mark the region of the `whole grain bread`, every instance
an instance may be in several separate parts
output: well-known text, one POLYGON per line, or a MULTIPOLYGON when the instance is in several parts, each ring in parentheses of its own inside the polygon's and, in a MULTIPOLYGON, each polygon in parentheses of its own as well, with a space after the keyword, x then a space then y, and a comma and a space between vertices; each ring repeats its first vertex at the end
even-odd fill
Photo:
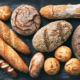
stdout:
POLYGON ((72 32, 73 28, 71 24, 69 22, 62 20, 58 21, 52 22, 47 25, 43 27, 39 30, 37 31, 33 38, 32 42, 35 49, 41 52, 50 52, 57 48, 59 46, 66 41, 72 32))

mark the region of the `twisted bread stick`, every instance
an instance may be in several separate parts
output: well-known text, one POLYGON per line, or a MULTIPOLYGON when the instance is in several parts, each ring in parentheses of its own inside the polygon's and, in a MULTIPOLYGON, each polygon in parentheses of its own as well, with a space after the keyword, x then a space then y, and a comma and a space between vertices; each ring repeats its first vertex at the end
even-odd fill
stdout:
POLYGON ((10 8, 7 6, 3 6, 1 7, 0 8, 0 19, 3 20, 8 20, 10 18, 11 14, 10 8))
POLYGON ((7 72, 9 74, 13 77, 17 77, 17 73, 15 72, 14 68, 12 68, 9 64, 4 61, 5 60, 0 59, 0 68, 7 72))
POLYGON ((28 71, 28 67, 17 53, 7 44, 0 38, 0 55, 9 63, 16 69, 23 72, 27 73, 28 71))
POLYGON ((78 5, 48 5, 44 7, 43 6, 40 10, 41 15, 46 18, 49 19, 58 19, 71 18, 80 18, 80 4, 76 4, 78 5))
POLYGON ((0 39, 1 37, 4 41, 5 39, 5 43, 6 41, 7 43, 18 51, 25 54, 29 54, 30 52, 29 47, 19 38, 17 36, 8 26, 1 21, 0 22, 0 39))

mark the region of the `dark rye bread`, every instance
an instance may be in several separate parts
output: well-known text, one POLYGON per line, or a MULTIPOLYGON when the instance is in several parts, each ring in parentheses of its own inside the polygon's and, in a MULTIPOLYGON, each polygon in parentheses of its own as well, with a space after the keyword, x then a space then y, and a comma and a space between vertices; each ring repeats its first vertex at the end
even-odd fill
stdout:
POLYGON ((80 60, 80 24, 75 30, 73 34, 72 41, 72 45, 73 51, 76 57, 80 60))
POLYGON ((32 42, 35 49, 41 52, 50 52, 57 48, 59 46, 66 41, 72 32, 73 28, 71 24, 70 23, 63 20, 58 21, 52 22, 47 25, 43 27, 39 30, 37 31, 33 38, 32 42))

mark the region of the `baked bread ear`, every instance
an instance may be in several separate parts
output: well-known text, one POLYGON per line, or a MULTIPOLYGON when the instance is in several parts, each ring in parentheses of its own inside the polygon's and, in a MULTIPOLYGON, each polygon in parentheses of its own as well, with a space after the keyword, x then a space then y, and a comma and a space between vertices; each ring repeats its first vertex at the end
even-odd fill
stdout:
POLYGON ((10 18, 11 14, 10 8, 7 6, 3 6, 1 7, 0 8, 0 19, 3 20, 8 20, 10 18))
POLYGON ((17 36, 6 24, 1 21, 0 22, 0 38, 1 38, 11 46, 18 51, 25 54, 29 54, 30 52, 30 50, 28 46, 19 38, 17 36))
POLYGON ((17 53, 7 44, 0 38, 0 55, 9 63, 16 69, 23 72, 27 73, 28 71, 28 67, 17 53))

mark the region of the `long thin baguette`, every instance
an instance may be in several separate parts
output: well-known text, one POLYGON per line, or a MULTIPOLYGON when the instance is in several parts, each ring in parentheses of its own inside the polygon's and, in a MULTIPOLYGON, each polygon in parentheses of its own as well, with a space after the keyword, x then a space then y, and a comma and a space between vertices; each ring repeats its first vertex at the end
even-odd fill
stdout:
POLYGON ((75 4, 77 5, 48 5, 44 7, 43 6, 40 10, 41 15, 46 18, 49 19, 59 19, 72 18, 80 18, 80 4, 75 4))
POLYGON ((16 69, 23 72, 27 73, 28 71, 28 67, 17 53, 7 44, 0 38, 0 56, 1 56, 9 63, 16 69))
POLYGON ((17 50, 18 51, 25 54, 29 54, 30 52, 29 47, 19 38, 17 36, 6 24, 1 21, 0 22, 0 38, 1 38, 11 46, 17 50))

